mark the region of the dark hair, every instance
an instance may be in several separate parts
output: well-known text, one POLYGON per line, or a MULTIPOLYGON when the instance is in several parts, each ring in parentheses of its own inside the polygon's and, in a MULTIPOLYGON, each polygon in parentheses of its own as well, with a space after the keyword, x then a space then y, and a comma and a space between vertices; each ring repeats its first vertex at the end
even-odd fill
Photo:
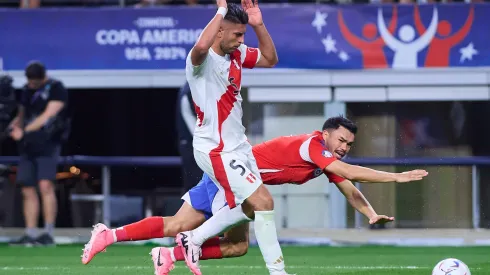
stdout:
POLYGON ((356 134, 358 129, 354 122, 342 116, 337 116, 327 119, 325 122, 322 130, 337 129, 341 126, 345 128, 351 132, 351 133, 356 134))
POLYGON ((25 75, 27 79, 34 80, 41 80, 45 78, 46 76, 46 69, 44 65, 41 62, 37 61, 33 61, 28 64, 28 65, 25 70, 25 75))
POLYGON ((240 5, 235 4, 231 3, 228 3, 227 8, 228 9, 225 17, 223 19, 236 24, 248 24, 249 19, 248 15, 243 9, 240 5))

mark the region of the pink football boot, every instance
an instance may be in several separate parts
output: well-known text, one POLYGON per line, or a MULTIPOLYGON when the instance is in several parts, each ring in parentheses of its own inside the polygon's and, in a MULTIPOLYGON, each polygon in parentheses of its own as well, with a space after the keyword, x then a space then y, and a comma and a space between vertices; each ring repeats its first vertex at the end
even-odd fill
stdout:
MULTIPOLYGON (((157 247, 152 249, 150 254, 152 258, 154 265, 155 271, 155 275, 166 275, 170 273, 170 271, 174 269, 175 267, 174 262, 175 264, 175 259, 172 258, 171 249, 164 247, 157 247)), ((181 248, 176 248, 179 249, 181 248)))
POLYGON ((100 252, 106 252, 105 248, 113 243, 114 243, 114 238, 110 229, 105 225, 101 223, 97 223, 91 233, 91 238, 89 242, 85 246, 83 250, 82 261, 83 264, 88 264, 92 260, 94 256, 100 252))
POLYGON ((188 231, 180 233, 176 235, 176 242, 179 246, 174 249, 182 249, 185 259, 186 264, 194 275, 202 275, 199 266, 199 258, 201 255, 201 248, 198 246, 192 243, 191 239, 192 233, 188 231))

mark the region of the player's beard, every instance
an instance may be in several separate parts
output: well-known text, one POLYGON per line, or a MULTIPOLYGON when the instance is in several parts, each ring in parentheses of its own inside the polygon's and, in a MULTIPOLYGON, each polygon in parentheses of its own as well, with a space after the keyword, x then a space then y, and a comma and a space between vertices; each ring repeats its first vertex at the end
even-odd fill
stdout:
POLYGON ((230 47, 227 47, 225 43, 223 42, 221 42, 220 45, 221 50, 226 54, 228 54, 232 53, 235 49, 230 47))

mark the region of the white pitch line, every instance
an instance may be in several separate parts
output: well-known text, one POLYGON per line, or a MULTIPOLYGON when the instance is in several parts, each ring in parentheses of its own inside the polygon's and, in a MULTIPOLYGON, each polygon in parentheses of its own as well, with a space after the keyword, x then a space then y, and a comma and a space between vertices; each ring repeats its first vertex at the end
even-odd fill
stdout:
MULTIPOLYGON (((287 266, 288 269, 312 269, 335 270, 343 269, 344 270, 379 270, 400 269, 398 270, 407 269, 432 269, 432 267, 422 266, 319 266, 299 265, 295 266, 293 265, 291 266, 287 266)), ((0 270, 9 271, 32 270, 70 270, 76 267, 53 267, 43 266, 33 267, 11 266, 6 266, 4 267, 0 267, 0 270)), ((202 265, 202 268, 234 269, 264 269, 267 267, 260 265, 255 266, 237 265, 202 265)), ((119 269, 128 270, 132 270, 151 269, 151 266, 94 266, 87 266, 86 268, 91 270, 94 269, 111 269, 115 270, 119 269)), ((182 266, 176 266, 176 268, 186 268, 188 267, 182 266)))
MULTIPOLYGON (((333 270, 408 270, 406 269, 412 270, 416 269, 421 270, 432 270, 433 267, 423 266, 323 266, 294 265, 286 267, 289 269, 310 269, 333 270)), ((0 271, 68 271, 78 268, 76 267, 59 267, 43 266, 33 267, 11 266, 0 267, 0 271)), ((126 270, 143 270, 152 269, 152 266, 96 266, 94 265, 86 267, 89 272, 95 269, 126 270)), ((259 265, 254 266, 238 265, 203 265, 200 267, 205 268, 230 269, 265 269, 265 266, 259 265)), ((176 266, 176 269, 187 269, 187 266, 176 266)), ((481 268, 471 268, 471 270, 481 270, 481 268)))

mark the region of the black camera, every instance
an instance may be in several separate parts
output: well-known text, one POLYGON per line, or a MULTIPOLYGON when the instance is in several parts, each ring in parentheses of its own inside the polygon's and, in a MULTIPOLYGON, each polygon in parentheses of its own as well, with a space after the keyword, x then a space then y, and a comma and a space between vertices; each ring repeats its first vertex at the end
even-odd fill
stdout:
POLYGON ((13 115, 16 108, 17 103, 16 105, 15 89, 12 84, 14 80, 10 76, 6 75, 2 75, 4 76, 0 76, 0 134, 0 139, 4 135, 6 131, 9 124, 13 118, 13 115))

